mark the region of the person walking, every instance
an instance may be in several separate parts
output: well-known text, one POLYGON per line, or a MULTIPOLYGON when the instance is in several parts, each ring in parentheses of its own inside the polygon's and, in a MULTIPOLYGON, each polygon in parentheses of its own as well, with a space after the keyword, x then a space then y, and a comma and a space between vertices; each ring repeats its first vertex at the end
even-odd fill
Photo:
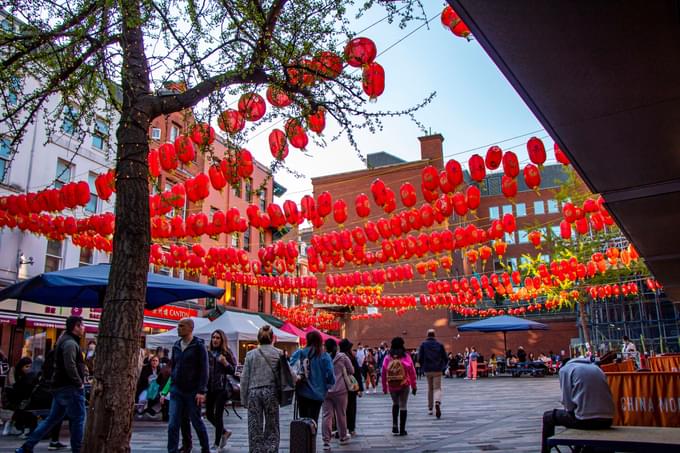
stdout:
POLYGON ((405 428, 407 417, 407 406, 409 390, 410 387, 414 396, 417 390, 415 367, 410 356, 406 351, 403 338, 399 337, 392 338, 388 359, 387 357, 383 363, 382 376, 382 385, 384 393, 390 393, 392 401, 392 433, 395 435, 406 436, 407 432, 405 428))
POLYGON ((377 352, 377 360, 376 365, 377 377, 377 381, 381 381, 381 375, 383 362, 385 358, 387 355, 387 346, 385 342, 381 342, 380 346, 377 352))
POLYGON ((318 331, 309 331, 306 336, 306 347, 295 352, 290 359, 290 365, 297 370, 298 377, 301 381, 296 387, 296 396, 298 404, 299 417, 310 418, 318 424, 320 410, 327 393, 335 383, 335 379, 332 361, 329 354, 322 350, 322 337, 318 331))
POLYGON ((339 342, 339 350, 349 358, 354 370, 353 374, 357 382, 359 387, 358 391, 348 390, 348 399, 346 412, 347 424, 347 429, 351 437, 356 437, 356 424, 357 402, 357 398, 362 396, 364 390, 362 377, 360 369, 352 351, 352 343, 346 338, 339 342))
POLYGON ((206 427, 201 417, 201 405, 205 402, 208 380, 208 356, 204 341, 193 335, 194 324, 192 319, 184 318, 178 322, 178 334, 180 338, 173 346, 172 353, 172 364, 168 432, 168 453, 177 453, 180 429, 183 419, 189 418, 195 430, 201 446, 201 453, 209 453, 210 449, 206 427))
POLYGON ((279 406, 277 384, 281 378, 278 366, 282 351, 273 346, 273 331, 270 325, 264 325, 259 330, 257 336, 259 346, 247 353, 241 377, 240 386, 241 404, 248 409, 248 436, 250 453, 278 453, 280 440, 279 419, 279 406))
POLYGON ((427 379, 428 391, 428 411, 429 415, 433 415, 433 404, 437 419, 441 418, 441 383, 442 375, 447 366, 447 356, 444 346, 436 340, 434 328, 427 331, 427 337, 420 346, 418 354, 422 369, 427 379))
POLYGON ((66 330, 57 341, 52 385, 53 391, 52 404, 47 418, 42 421, 26 440, 23 445, 15 450, 16 453, 33 453, 33 448, 66 417, 68 417, 71 435, 70 441, 72 453, 80 453, 83 435, 85 415, 85 396, 84 391, 85 365, 80 345, 80 341, 85 331, 82 318, 77 316, 70 316, 66 321, 66 330))
POLYGON ((335 419, 340 439, 340 444, 344 445, 351 439, 347 432, 346 412, 348 397, 348 389, 345 377, 354 374, 354 368, 349 358, 346 354, 337 351, 338 347, 334 339, 330 338, 325 341, 325 349, 332 359, 335 382, 333 386, 327 393, 322 405, 323 413, 322 422, 322 431, 323 447, 324 451, 330 451, 333 421, 335 419))
POLYGON ((476 380, 477 378, 478 363, 479 355, 475 347, 472 347, 469 354, 469 368, 468 366, 469 373, 468 378, 472 380, 476 380))
POLYGON ((206 397, 206 416, 209 421, 215 428, 215 435, 214 448, 219 449, 224 448, 232 432, 224 428, 223 415, 226 402, 230 399, 230 388, 228 376, 234 374, 236 369, 236 361, 234 356, 228 346, 226 335, 221 329, 217 329, 211 335, 208 358, 209 369, 208 390, 206 397))
POLYGON ((365 356, 364 363, 364 367, 366 370, 365 377, 366 375, 366 393, 369 393, 371 386, 373 389, 373 393, 377 393, 377 374, 376 369, 377 361, 373 349, 368 349, 365 356))

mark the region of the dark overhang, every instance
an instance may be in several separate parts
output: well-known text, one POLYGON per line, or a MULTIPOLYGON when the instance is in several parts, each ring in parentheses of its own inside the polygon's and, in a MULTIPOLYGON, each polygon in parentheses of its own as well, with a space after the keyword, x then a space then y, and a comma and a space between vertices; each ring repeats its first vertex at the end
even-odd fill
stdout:
POLYGON ((625 234, 635 245, 656 277, 674 300, 680 300, 680 117, 680 2, 676 0, 636 1, 520 0, 510 1, 447 0, 471 29, 475 38, 501 70, 539 120, 570 158, 574 167, 592 191, 603 195, 610 211, 625 234))

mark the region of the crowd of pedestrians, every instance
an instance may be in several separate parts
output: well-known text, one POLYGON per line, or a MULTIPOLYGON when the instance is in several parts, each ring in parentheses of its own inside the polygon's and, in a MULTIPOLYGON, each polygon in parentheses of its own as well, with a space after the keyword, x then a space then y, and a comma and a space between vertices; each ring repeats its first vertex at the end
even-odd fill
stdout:
MULTIPOLYGON (((214 330, 208 343, 193 335, 193 320, 186 318, 178 323, 178 338, 171 350, 159 348, 152 353, 140 354, 140 369, 135 395, 135 409, 138 417, 167 421, 167 449, 169 453, 190 453, 193 446, 192 426, 202 453, 218 452, 225 448, 232 433, 224 424, 225 405, 238 400, 247 411, 249 452, 274 453, 280 448, 279 408, 291 402, 283 395, 287 391, 295 394, 295 418, 307 419, 319 428, 325 452, 331 451, 333 442, 344 445, 357 435, 357 400, 367 394, 377 393, 378 385, 391 399, 391 430, 394 435, 407 436, 408 395, 416 395, 419 377, 426 378, 428 414, 440 419, 442 415, 442 376, 452 376, 463 367, 465 379, 476 380, 479 366, 488 364, 474 346, 458 354, 448 353, 431 328, 419 348, 408 351, 403 338, 397 337, 374 348, 358 343, 356 349, 349 339, 323 341, 318 330, 307 333, 305 346, 290 355, 275 347, 274 328, 263 326, 257 334, 257 347, 247 352, 241 369, 223 330, 214 330), (203 408, 207 420, 215 430, 212 443, 202 416, 203 408), (285 382, 291 382, 291 388, 287 390, 285 382)), ((69 422, 71 451, 79 453, 84 428, 87 377, 93 370, 97 345, 91 341, 84 352, 79 349, 84 331, 82 318, 73 316, 66 321, 66 331, 59 339, 53 351, 37 364, 26 356, 18 361, 11 373, 6 359, 0 354, 0 380, 11 380, 10 392, 4 392, 4 401, 10 394, 13 402, 2 401, 14 410, 11 422, 4 425, 24 434, 25 440, 15 453, 31 453, 38 442, 49 437, 49 450, 66 448, 58 439, 63 419, 69 422), (39 404, 50 410, 40 424, 34 410, 40 395, 46 400, 39 404)), ((559 363, 564 354, 528 354, 521 345, 515 354, 510 350, 503 356, 490 355, 487 370, 491 373, 525 363, 559 363)), ((545 432, 550 433, 556 423, 587 424, 578 421, 584 414, 577 411, 576 416, 554 412, 544 418, 545 432)), ((599 411, 597 415, 609 415, 607 411, 599 411)))

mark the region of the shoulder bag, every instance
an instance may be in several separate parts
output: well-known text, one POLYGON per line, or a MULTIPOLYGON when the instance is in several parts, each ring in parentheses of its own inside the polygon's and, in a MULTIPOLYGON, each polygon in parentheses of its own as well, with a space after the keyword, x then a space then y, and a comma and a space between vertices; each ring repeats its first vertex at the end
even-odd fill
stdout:
POLYGON ((260 348, 258 350, 269 367, 274 377, 276 389, 277 399, 280 406, 286 406, 291 404, 292 402, 295 389, 295 381, 289 366, 283 354, 279 356, 278 365, 279 371, 278 373, 270 363, 260 348))

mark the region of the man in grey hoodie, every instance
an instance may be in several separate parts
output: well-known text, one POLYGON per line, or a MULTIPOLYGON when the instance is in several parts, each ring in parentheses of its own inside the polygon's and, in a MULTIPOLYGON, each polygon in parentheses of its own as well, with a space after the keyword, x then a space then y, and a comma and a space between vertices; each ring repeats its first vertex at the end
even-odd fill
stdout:
POLYGON ((544 413, 543 420, 542 445, 542 453, 548 453, 550 450, 547 444, 547 439, 555 434, 555 426, 562 426, 579 429, 604 429, 611 426, 614 413, 614 405, 610 389, 605 375, 598 365, 592 363, 589 358, 580 357, 576 359, 569 360, 559 371, 560 383, 562 394, 562 403, 565 409, 555 409, 544 413))
POLYGON ((54 373, 52 381, 53 396, 52 405, 48 417, 38 425, 22 446, 16 449, 16 453, 33 453, 33 447, 60 422, 68 416, 71 435, 71 449, 73 453, 80 453, 84 429, 85 409, 84 381, 85 377, 85 365, 80 346, 80 340, 85 331, 82 317, 72 316, 66 320, 66 329, 57 342, 54 357, 54 373))

